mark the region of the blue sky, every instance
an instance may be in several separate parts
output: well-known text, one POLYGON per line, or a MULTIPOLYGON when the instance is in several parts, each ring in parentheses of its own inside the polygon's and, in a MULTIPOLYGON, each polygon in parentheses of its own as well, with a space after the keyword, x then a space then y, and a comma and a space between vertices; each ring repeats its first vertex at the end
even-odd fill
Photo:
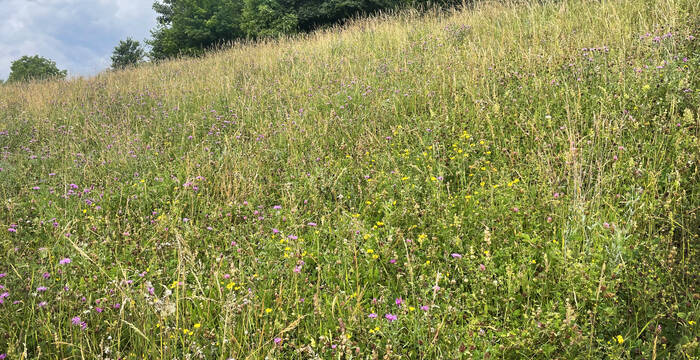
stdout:
POLYGON ((0 0, 0 8, 3 14, 0 18, 0 79, 6 79, 9 74, 11 62, 25 55, 40 55, 55 61, 60 69, 67 69, 70 76, 86 76, 93 75, 109 67, 112 51, 119 41, 128 37, 142 41, 150 36, 150 31, 156 24, 156 14, 151 7, 154 0, 0 0))

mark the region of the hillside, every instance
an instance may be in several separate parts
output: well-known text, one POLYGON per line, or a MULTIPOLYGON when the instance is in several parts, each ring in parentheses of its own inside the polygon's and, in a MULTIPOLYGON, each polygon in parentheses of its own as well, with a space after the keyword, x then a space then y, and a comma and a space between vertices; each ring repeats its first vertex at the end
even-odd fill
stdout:
POLYGON ((397 358, 688 359, 700 353, 700 240, 700 3, 693 0, 565 0, 557 2, 479 3, 468 9, 426 14, 410 12, 374 18, 296 38, 237 46, 200 58, 171 61, 85 79, 0 86, 0 352, 9 359, 262 358, 397 358))

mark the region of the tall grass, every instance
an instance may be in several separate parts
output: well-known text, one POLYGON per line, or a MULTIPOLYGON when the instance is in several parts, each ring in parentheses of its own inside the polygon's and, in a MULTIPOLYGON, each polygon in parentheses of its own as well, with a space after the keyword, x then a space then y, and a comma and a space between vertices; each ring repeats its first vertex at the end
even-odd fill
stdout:
POLYGON ((563 1, 557 2, 477 3, 473 8, 426 16, 410 12, 358 21, 347 27, 318 32, 304 37, 237 46, 197 59, 185 59, 68 81, 0 86, 0 353, 10 358, 238 358, 610 358, 681 359, 697 357, 700 308, 698 238, 700 231, 700 46, 700 4, 690 0, 563 1))

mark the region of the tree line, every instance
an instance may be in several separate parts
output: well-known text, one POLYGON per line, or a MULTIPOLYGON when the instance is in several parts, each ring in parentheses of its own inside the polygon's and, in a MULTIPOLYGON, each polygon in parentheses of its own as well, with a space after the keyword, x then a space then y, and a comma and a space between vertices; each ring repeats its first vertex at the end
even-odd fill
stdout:
MULTIPOLYGON (((251 40, 290 35, 342 23, 353 17, 373 14, 382 11, 411 6, 456 5, 465 0, 156 0, 153 5, 153 9, 157 14, 157 26, 151 30, 151 39, 145 41, 150 48, 148 53, 140 42, 129 38, 120 41, 113 51, 111 69, 121 69, 141 63, 148 57, 152 61, 158 61, 180 56, 198 56, 216 46, 240 40, 251 40)), ((12 63, 10 75, 6 82, 26 81, 34 79, 65 78, 67 70, 59 70, 54 61, 38 56, 25 56, 12 63)))

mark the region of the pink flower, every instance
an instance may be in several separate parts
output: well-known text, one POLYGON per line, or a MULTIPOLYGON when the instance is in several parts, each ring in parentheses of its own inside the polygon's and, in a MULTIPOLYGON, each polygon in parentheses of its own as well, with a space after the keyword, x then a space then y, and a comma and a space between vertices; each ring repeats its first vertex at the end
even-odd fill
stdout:
POLYGON ((375 313, 371 313, 367 316, 372 319, 378 318, 376 317, 379 316, 375 313))
POLYGON ((462 258, 462 255, 458 253, 453 253, 450 255, 454 258, 462 258))
POLYGON ((64 258, 60 260, 59 263, 60 264, 62 265, 71 263, 71 259, 69 258, 64 258))
POLYGON ((401 298, 396 298, 395 301, 396 305, 400 307, 404 302, 405 301, 401 298))
POLYGON ((479 266, 479 270, 481 271, 485 271, 486 269, 485 265, 484 264, 480 264, 479 266))
POLYGON ((277 338, 274 338, 274 343, 279 345, 282 341, 283 340, 279 337, 275 337, 277 338))
POLYGON ((429 310, 429 306, 428 305, 424 305, 419 308, 423 311, 427 311, 429 310))
POLYGON ((389 313, 387 313, 386 315, 385 313, 385 317, 389 322, 393 322, 393 321, 397 320, 397 316, 389 313))

